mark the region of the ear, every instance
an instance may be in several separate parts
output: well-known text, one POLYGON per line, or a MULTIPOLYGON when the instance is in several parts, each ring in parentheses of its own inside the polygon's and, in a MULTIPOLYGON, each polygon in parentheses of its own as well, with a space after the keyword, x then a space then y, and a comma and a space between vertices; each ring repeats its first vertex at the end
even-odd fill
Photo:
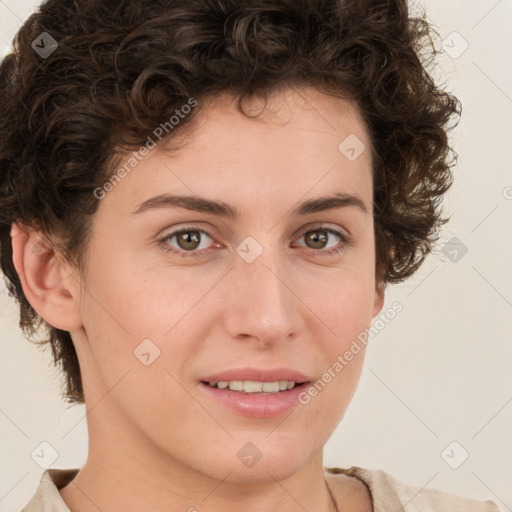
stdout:
POLYGON ((70 331, 76 330, 82 326, 78 304, 80 286, 77 278, 70 273, 62 255, 56 252, 47 238, 39 231, 25 225, 13 224, 11 230, 13 264, 18 274, 26 298, 39 315, 51 325, 61 330, 70 331))
POLYGON ((380 312, 383 307, 385 298, 385 286, 384 281, 380 280, 376 284, 374 304, 372 315, 374 317, 380 312))

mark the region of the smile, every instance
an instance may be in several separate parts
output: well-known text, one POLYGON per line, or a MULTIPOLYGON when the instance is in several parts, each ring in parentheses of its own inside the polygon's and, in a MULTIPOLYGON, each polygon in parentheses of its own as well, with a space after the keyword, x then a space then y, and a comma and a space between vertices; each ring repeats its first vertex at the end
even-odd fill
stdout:
POLYGON ((304 404, 299 401, 299 396, 310 382, 299 382, 282 380, 269 382, 253 381, 201 381, 198 386, 208 402, 211 402, 214 407, 219 406, 223 409, 240 416, 263 419, 279 417, 289 413, 293 409, 304 404))
POLYGON ((284 380, 271 382, 245 381, 235 381, 230 381, 208 382, 211 387, 215 387, 219 389, 228 389, 235 391, 249 393, 274 393, 289 390, 295 387, 297 383, 293 381, 288 381, 284 380))

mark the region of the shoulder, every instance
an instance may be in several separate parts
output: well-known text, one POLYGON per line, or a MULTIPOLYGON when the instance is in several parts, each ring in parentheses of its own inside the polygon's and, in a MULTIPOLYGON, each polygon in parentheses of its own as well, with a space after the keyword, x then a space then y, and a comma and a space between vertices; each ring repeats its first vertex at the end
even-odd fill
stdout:
POLYGON ((55 512, 70 512, 68 508, 60 495, 59 490, 72 480, 78 472, 80 468, 73 468, 71 469, 48 469, 42 474, 36 490, 32 497, 22 510, 22 512, 38 512, 42 511, 55 512))
POLYGON ((492 501, 478 501, 435 489, 429 489, 407 484, 401 481, 385 471, 368 469, 353 466, 347 469, 334 467, 324 468, 325 477, 333 486, 339 488, 346 485, 346 477, 351 477, 365 484, 370 493, 373 502, 374 512, 382 512, 390 510, 405 510, 405 505, 408 512, 437 512, 441 510, 448 510, 452 512, 500 512, 498 506, 492 501))

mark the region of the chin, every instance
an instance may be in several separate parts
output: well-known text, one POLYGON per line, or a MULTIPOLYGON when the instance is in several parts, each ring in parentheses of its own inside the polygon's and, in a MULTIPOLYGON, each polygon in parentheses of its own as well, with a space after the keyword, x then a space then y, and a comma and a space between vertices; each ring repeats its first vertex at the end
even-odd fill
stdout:
POLYGON ((249 485, 266 484, 287 479, 299 471, 303 463, 301 464, 279 456, 271 456, 265 461, 262 459, 251 467, 246 467, 240 464, 230 465, 226 469, 224 475, 229 474, 224 481, 239 485, 249 485))
POLYGON ((299 471, 311 458, 316 447, 306 445, 307 439, 297 439, 292 436, 280 435, 274 432, 269 435, 269 430, 233 437, 228 442, 216 443, 216 447, 213 451, 210 445, 194 454, 194 460, 189 459, 188 466, 192 470, 214 479, 241 485, 266 484, 287 479, 299 471), (206 457, 198 457, 199 452, 205 452, 206 457))

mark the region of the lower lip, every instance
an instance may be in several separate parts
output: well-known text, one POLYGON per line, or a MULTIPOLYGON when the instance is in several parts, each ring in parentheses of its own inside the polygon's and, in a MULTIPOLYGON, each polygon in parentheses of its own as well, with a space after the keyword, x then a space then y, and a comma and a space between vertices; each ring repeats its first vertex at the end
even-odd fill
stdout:
POLYGON ((298 397, 307 387, 308 383, 304 383, 296 386, 290 390, 282 391, 274 393, 247 393, 217 388, 201 382, 200 386, 210 397, 238 414, 249 417, 258 418, 272 418, 280 416, 288 412, 300 404, 298 397))

